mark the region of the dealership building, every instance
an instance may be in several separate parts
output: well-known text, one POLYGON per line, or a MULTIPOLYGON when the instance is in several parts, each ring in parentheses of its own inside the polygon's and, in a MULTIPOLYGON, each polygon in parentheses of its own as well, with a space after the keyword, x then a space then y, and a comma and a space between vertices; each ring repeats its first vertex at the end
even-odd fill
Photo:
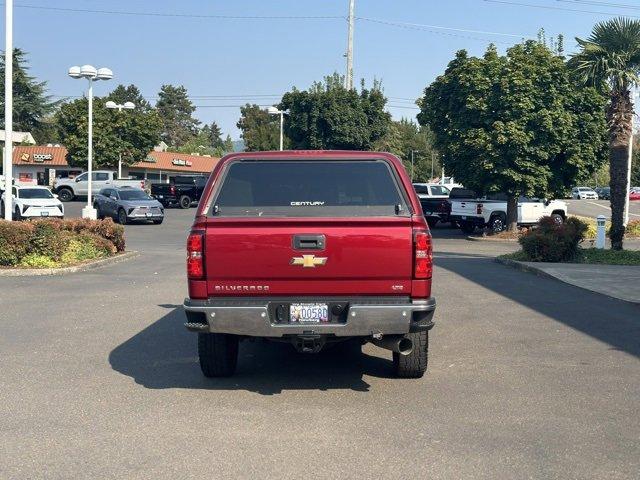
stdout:
MULTIPOLYGON (((13 153, 13 176, 18 184, 52 185, 55 177, 75 177, 85 170, 75 167, 69 166, 66 159, 68 149, 59 145, 48 145, 44 146, 31 145, 27 146, 15 146, 13 153)), ((122 171, 123 176, 139 179, 144 179, 155 182, 169 182, 172 177, 181 174, 209 174, 220 159, 216 157, 185 154, 154 150, 149 153, 145 159, 130 166, 123 166, 122 171)))

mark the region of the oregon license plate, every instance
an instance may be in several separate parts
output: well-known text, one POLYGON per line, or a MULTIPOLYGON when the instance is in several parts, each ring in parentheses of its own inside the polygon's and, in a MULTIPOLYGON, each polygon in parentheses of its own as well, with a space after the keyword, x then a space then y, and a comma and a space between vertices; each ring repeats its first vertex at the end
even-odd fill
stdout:
POLYGON ((47 211, 41 211, 40 215, 43 216, 49 216, 49 212, 47 211))
POLYGON ((144 214, 148 217, 150 217, 154 214, 151 212, 147 212, 144 214))
POLYGON ((303 303, 299 304, 290 304, 290 322, 294 323, 299 322, 317 323, 324 322, 328 322, 328 304, 310 303, 303 303))

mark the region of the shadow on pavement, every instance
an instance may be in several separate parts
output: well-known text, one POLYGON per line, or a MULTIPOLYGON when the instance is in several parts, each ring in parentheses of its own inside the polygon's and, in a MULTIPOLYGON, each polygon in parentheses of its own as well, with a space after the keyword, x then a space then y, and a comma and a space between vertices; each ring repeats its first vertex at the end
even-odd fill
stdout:
POLYGON ((438 251, 435 256, 435 263, 438 267, 451 271, 496 293, 601 341, 606 343, 616 350, 640 357, 640 306, 612 298, 563 283, 557 280, 540 277, 530 273, 522 272, 497 263, 491 257, 453 252, 438 251))
MULTIPOLYGON (((113 369, 132 378, 139 384, 152 389, 177 388, 188 388, 222 390, 245 390, 265 395, 279 394, 284 390, 301 390, 306 389, 321 390, 346 389, 365 392, 369 390, 370 385, 362 379, 364 374, 384 378, 393 377, 391 360, 375 357, 360 353, 360 346, 346 341, 316 355, 298 354, 290 344, 258 341, 241 343, 237 374, 230 378, 207 378, 202 375, 197 358, 197 334, 186 331, 183 326, 185 318, 181 307, 176 308, 111 351, 109 361, 113 369)), ((173 305, 162 305, 167 309, 173 305)))

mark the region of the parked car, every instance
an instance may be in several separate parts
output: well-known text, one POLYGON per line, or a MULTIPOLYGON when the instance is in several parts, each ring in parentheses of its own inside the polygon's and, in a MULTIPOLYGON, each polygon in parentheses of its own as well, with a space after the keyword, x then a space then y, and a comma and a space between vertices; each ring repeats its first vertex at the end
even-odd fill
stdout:
POLYGON ((151 195, 166 206, 174 205, 176 204, 185 209, 189 208, 193 203, 199 201, 207 181, 209 177, 202 175, 178 175, 173 178, 169 184, 163 183, 155 183, 151 185, 151 195))
POLYGON ((640 189, 638 190, 636 190, 630 191, 629 198, 630 201, 640 200, 640 189))
POLYGON ((445 222, 449 222, 449 205, 447 201, 449 197, 450 191, 448 187, 439 184, 419 183, 413 183, 413 186, 419 198, 422 207, 423 213, 431 229, 440 221, 445 222))
MULTIPOLYGON (((477 227, 486 227, 495 233, 503 231, 507 225, 507 200, 486 198, 480 199, 463 198, 451 200, 451 220, 456 221, 465 233, 473 233, 477 227)), ((567 215, 567 204, 563 201, 521 197, 517 205, 517 222, 519 226, 536 225, 543 216, 551 216, 559 223, 563 223, 567 215)))
POLYGON ((97 212, 97 216, 100 220, 106 217, 111 217, 120 224, 124 224, 135 221, 151 221, 155 224, 162 224, 164 217, 164 207, 156 200, 152 198, 143 190, 139 188, 125 187, 113 187, 102 189, 94 198, 93 205, 97 212))
POLYGON ((256 337, 290 343, 300 352, 317 353, 328 344, 352 338, 392 350, 395 373, 401 377, 422 377, 427 367, 428 333, 434 324, 435 301, 431 295, 432 259, 431 236, 416 194, 401 161, 391 154, 353 151, 294 151, 290 152, 249 152, 227 155, 219 161, 206 188, 187 242, 187 271, 189 298, 184 301, 188 330, 198 332, 198 352, 201 369, 205 376, 228 376, 235 372, 239 340, 256 337))
MULTIPOLYGON (((65 202, 73 200, 77 196, 88 196, 88 171, 73 178, 56 178, 53 185, 54 192, 57 193, 61 201, 65 202)), ((118 179, 116 172, 103 170, 92 171, 92 192, 98 192, 105 188, 115 188, 127 186, 145 189, 145 181, 134 179, 118 179)))
POLYGON ((576 199, 591 199, 598 200, 599 198, 597 193, 592 188, 588 187, 573 187, 571 194, 571 198, 576 199))
POLYGON ((608 200, 610 199, 610 187, 599 187, 594 190, 597 194, 599 199, 608 200))
MULTIPOLYGON (((64 218, 64 208, 62 204, 58 199, 47 187, 41 186, 18 186, 14 185, 12 188, 13 206, 13 219, 18 220, 29 218, 53 217, 64 218)), ((3 198, 0 202, 0 218, 4 217, 5 206, 3 198)), ((4 195, 3 190, 0 194, 4 195)))

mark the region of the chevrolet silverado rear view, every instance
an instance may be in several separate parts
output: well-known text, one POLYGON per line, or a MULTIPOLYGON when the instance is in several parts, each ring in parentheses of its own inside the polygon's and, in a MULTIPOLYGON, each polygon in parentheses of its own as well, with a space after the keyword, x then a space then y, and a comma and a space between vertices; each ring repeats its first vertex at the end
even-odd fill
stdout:
POLYGON ((299 352, 316 353, 333 343, 353 339, 362 343, 369 342, 392 351, 395 372, 402 377, 422 377, 427 367, 428 333, 433 325, 435 302, 431 295, 432 259, 431 236, 412 185, 400 161, 392 155, 383 153, 330 151, 294 151, 241 153, 225 156, 217 165, 204 190, 187 244, 187 266, 189 297, 184 303, 187 319, 186 328, 198 333, 198 352, 202 372, 207 376, 228 376, 236 371, 239 341, 252 337, 291 343, 299 352))

